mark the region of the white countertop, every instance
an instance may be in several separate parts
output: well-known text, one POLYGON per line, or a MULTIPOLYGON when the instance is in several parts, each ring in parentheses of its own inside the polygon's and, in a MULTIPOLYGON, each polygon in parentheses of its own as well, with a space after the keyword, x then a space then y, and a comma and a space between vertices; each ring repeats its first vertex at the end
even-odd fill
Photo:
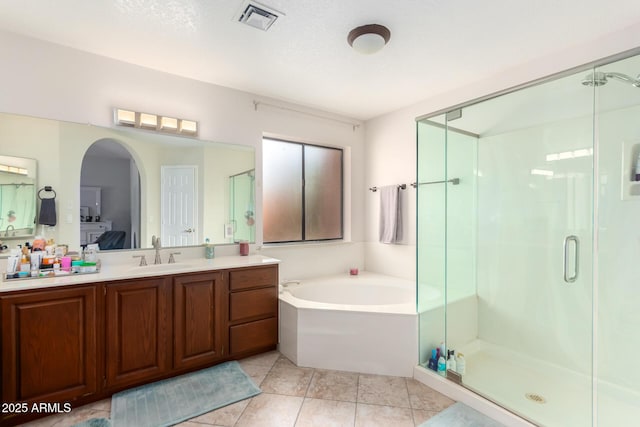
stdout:
POLYGON ((253 255, 245 256, 234 255, 216 257, 212 259, 198 258, 180 260, 172 264, 164 264, 140 266, 131 263, 107 265, 103 262, 99 273, 27 279, 11 279, 0 282, 0 293, 21 290, 41 289, 51 287, 82 284, 147 277, 216 270, 279 264, 280 260, 260 255, 253 255))

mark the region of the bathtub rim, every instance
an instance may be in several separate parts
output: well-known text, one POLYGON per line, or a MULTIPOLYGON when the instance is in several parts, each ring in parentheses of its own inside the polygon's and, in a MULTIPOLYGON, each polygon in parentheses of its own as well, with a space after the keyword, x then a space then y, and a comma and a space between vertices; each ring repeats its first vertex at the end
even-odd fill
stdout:
MULTIPOLYGON (((297 309, 304 310, 343 311, 370 313, 403 314, 416 315, 417 311, 415 282, 410 280, 366 271, 366 272, 361 271, 357 278, 382 280, 389 279, 405 282, 399 285, 397 283, 392 287, 400 287, 412 285, 413 297, 410 302, 395 304, 342 304, 318 302, 298 298, 292 295, 287 289, 280 286, 279 296, 279 300, 288 304, 297 309)), ((352 280, 350 276, 342 274, 316 277, 300 280, 301 284, 296 286, 304 286, 304 282, 316 283, 321 281, 342 280, 352 280)), ((284 280, 280 283, 286 283, 288 280, 284 280)))

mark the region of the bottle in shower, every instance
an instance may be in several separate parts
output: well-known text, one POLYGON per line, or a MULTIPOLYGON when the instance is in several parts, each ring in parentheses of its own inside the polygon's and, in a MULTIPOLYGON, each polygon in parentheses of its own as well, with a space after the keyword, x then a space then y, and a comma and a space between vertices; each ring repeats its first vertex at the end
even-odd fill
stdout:
POLYGON ((464 375, 466 372, 466 364, 464 356, 462 353, 458 353, 456 360, 457 369, 457 373, 464 375))
POLYGON ((438 360, 437 355, 437 351, 438 350, 434 349, 432 351, 432 357, 429 359, 428 364, 428 368, 434 371, 437 371, 438 360))
POLYGON ((446 376, 446 362, 445 357, 444 355, 440 355, 438 362, 437 369, 437 373, 442 376, 446 376))
POLYGON ((448 352, 449 354, 447 362, 447 370, 451 370, 455 372, 457 372, 457 365, 455 357, 455 351, 453 350, 449 350, 448 352))

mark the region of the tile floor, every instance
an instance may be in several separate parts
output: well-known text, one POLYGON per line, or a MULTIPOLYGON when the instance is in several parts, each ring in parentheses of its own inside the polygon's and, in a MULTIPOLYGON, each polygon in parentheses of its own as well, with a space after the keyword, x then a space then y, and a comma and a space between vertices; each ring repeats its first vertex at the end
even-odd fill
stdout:
MULTIPOLYGON (((230 426, 239 427, 283 427, 287 426, 304 427, 312 426, 327 427, 336 426, 365 427, 412 427, 417 426, 454 403, 451 399, 410 378, 395 377, 298 367, 276 351, 240 360, 242 368, 264 392, 257 396, 202 415, 180 424, 183 427, 230 426)), ((56 415, 25 424, 30 427, 66 427, 91 418, 109 418, 111 398, 74 409, 70 414, 56 415)))

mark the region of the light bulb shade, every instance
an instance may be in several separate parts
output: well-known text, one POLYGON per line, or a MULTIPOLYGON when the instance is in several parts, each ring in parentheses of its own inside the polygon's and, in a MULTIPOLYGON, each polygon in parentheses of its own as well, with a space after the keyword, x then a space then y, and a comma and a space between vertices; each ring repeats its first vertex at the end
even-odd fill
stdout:
POLYGON ((381 25, 375 24, 369 24, 353 29, 348 36, 348 43, 357 51, 364 54, 371 54, 381 50, 390 39, 390 33, 389 29, 381 25))

